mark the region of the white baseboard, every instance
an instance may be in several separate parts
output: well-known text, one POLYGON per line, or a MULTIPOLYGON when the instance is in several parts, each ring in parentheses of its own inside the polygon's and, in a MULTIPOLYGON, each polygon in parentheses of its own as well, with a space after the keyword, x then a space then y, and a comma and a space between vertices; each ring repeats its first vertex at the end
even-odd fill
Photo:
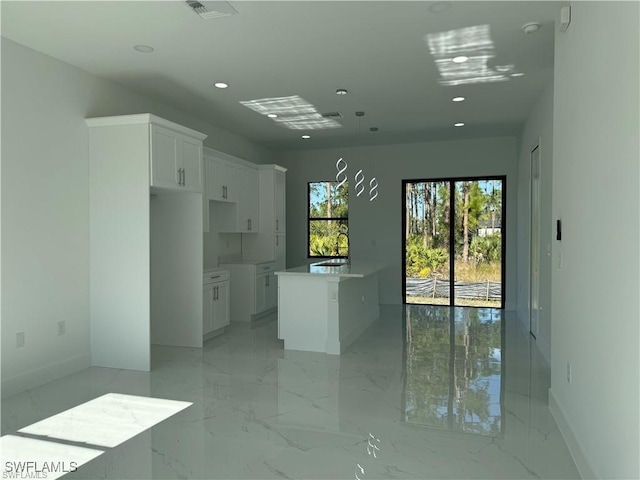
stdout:
POLYGON ((6 379, 2 379, 1 386, 1 397, 5 398, 21 392, 47 383, 65 376, 82 370, 91 366, 91 356, 89 352, 82 354, 27 372, 6 379))
POLYGON ((549 408, 564 439, 580 475, 582 479, 591 479, 602 478, 595 473, 588 459, 581 443, 575 435, 574 431, 571 427, 564 413, 564 410, 555 396, 553 390, 549 388, 549 408))

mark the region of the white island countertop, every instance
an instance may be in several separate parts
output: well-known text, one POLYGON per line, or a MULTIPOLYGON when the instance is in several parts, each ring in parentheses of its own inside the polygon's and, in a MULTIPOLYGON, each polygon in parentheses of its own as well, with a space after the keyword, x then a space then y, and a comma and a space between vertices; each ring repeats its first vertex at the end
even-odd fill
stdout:
POLYGON ((333 259, 287 269, 282 271, 276 271, 275 274, 279 276, 318 276, 342 278, 363 278, 379 271, 384 267, 376 264, 359 262, 357 263, 347 263, 341 259, 333 259))

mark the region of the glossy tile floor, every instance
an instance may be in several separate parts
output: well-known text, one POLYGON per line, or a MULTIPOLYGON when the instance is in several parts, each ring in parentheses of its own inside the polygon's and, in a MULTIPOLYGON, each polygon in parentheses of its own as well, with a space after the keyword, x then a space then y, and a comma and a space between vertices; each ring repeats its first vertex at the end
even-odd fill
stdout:
POLYGON ((381 318, 341 356, 283 350, 274 321, 251 325, 233 324, 225 334, 210 341, 201 349, 154 346, 152 373, 146 373, 94 367, 2 401, 2 435, 15 434, 18 429, 109 392, 157 397, 192 402, 191 406, 84 465, 64 478, 218 478, 375 479, 379 478, 454 479, 580 478, 546 403, 550 374, 516 319, 498 310, 418 306, 382 306, 381 318))

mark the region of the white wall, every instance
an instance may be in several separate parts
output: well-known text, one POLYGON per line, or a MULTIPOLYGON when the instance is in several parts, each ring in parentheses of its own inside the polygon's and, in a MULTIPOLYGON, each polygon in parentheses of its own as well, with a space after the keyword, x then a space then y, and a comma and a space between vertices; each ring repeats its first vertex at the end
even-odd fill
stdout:
POLYGON ((307 216, 307 182, 335 180, 337 158, 344 157, 349 166, 350 182, 350 236, 351 256, 354 261, 381 262, 389 266, 380 275, 380 302, 384 304, 402 304, 402 212, 404 197, 402 190, 402 179, 417 179, 451 177, 507 175, 507 198, 506 309, 515 309, 516 251, 516 213, 517 161, 516 138, 505 137, 367 147, 283 152, 277 162, 288 168, 286 179, 287 185, 287 267, 309 263, 306 254, 307 216), (371 203, 365 195, 357 198, 352 188, 354 174, 363 168, 367 183, 375 175, 379 184, 379 196, 371 203))
POLYGON ((530 152, 539 144, 540 160, 540 257, 539 325, 536 343, 547 362, 550 363, 551 347, 551 278, 552 258, 550 254, 555 235, 555 227, 552 216, 553 121, 553 81, 550 81, 543 91, 528 118, 523 129, 520 144, 518 164, 517 247, 517 269, 518 273, 517 304, 518 317, 529 331, 530 262, 530 239, 531 233, 530 222, 531 192, 530 187, 531 175, 530 152))
POLYGON ((2 37, 2 93, 2 200, 2 283, 1 302, 2 392, 5 396, 85 367, 89 364, 89 245, 88 174, 88 129, 84 117, 149 112, 209 135, 205 145, 257 163, 272 163, 269 153, 238 137, 160 103, 6 39, 2 37), (26 332, 26 347, 16 348, 16 332, 26 332), (57 337, 57 322, 66 321, 66 335, 57 337))
POLYGON ((552 371, 550 404, 583 477, 639 479, 640 380, 639 375, 640 207, 639 133, 640 129, 639 61, 640 55, 640 5, 636 2, 572 2, 572 20, 568 32, 556 34, 554 109, 553 217, 563 219, 563 237, 561 242, 554 241, 553 256, 563 255, 563 269, 553 271, 552 320, 552 371), (572 381, 567 383, 567 363, 571 363, 572 381))

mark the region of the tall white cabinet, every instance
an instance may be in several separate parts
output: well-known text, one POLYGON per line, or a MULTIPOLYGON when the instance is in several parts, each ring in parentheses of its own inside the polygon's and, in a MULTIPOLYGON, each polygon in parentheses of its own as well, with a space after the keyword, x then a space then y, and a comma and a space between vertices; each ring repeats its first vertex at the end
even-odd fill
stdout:
POLYGON ((98 366, 150 371, 150 343, 202 347, 203 328, 202 319, 202 142, 207 136, 151 114, 88 118, 90 159, 89 177, 90 233, 90 300, 92 365, 98 366))
POLYGON ((257 165, 259 179, 258 198, 260 225, 260 230, 257 234, 243 238, 243 256, 247 259, 252 259, 258 261, 274 261, 276 270, 282 270, 286 268, 286 206, 285 202, 286 196, 285 168, 277 165, 257 165))

